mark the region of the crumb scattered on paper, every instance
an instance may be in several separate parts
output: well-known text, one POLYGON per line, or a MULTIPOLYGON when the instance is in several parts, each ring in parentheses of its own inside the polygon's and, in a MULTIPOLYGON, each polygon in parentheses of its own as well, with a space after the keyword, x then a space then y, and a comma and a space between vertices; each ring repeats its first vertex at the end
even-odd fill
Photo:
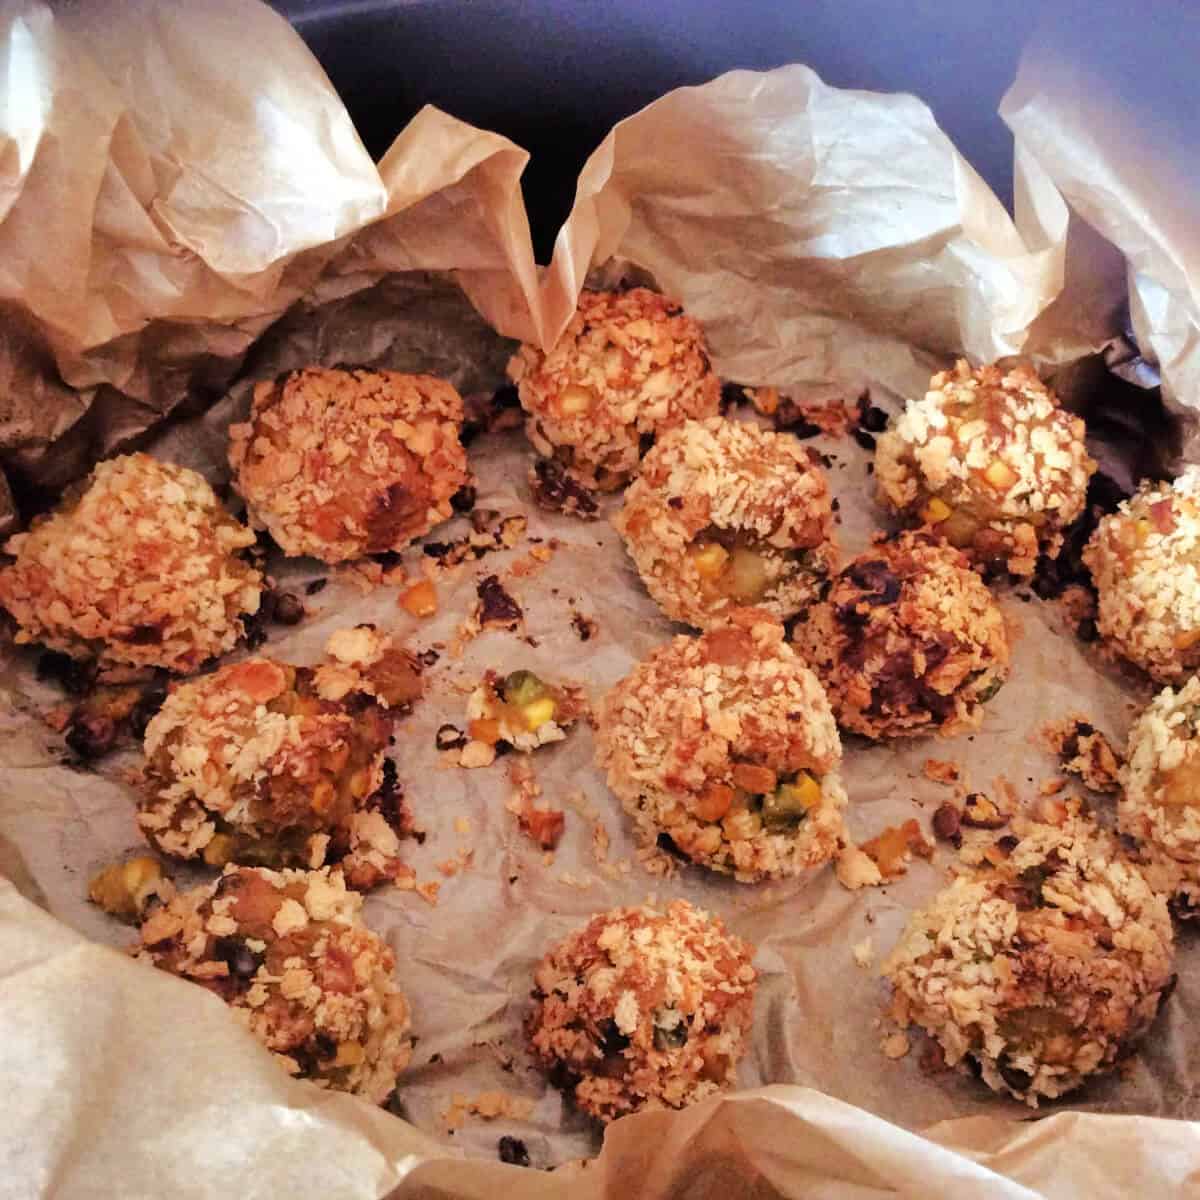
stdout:
POLYGON ((928 758, 923 765, 923 774, 930 780, 937 783, 950 786, 958 783, 961 778, 960 765, 953 761, 928 758))
POLYGON ((895 1032, 885 1037, 881 1043, 881 1049, 886 1057, 893 1060, 897 1060, 907 1055, 910 1049, 910 1042, 908 1036, 903 1032, 895 1032))
POLYGON ((852 951, 855 963, 861 968, 865 969, 870 967, 874 956, 873 938, 869 936, 853 946, 852 951))
POLYGON ((532 1112, 534 1105, 532 1099, 515 1096, 499 1090, 480 1093, 472 1098, 457 1093, 453 1095, 449 1106, 440 1115, 445 1130, 452 1131, 461 1128, 468 1117, 474 1115, 486 1120, 502 1118, 525 1121, 532 1112))
POLYGON ((1113 793, 1119 791, 1119 773, 1122 760, 1103 733, 1099 732, 1085 717, 1075 714, 1061 721, 1046 723, 1041 732, 1050 750, 1060 758, 1063 770, 1079 777, 1089 789, 1103 793, 1113 793))

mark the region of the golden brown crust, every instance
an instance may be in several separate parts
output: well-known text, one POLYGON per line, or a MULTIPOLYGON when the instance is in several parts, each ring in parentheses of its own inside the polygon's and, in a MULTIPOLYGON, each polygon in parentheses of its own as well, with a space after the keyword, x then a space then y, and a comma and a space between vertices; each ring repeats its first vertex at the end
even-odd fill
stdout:
POLYGON ((737 1062, 744 1054, 752 1020, 756 973, 751 964, 752 948, 724 930, 722 921, 677 900, 663 914, 649 907, 617 909, 600 915, 550 950, 535 971, 534 1007, 525 1026, 534 1055, 584 1112, 606 1122, 626 1113, 658 1108, 681 1108, 734 1085, 737 1062))
POLYGON ((1144 482, 1136 494, 1100 522, 1082 555, 1098 591, 1097 627, 1102 635, 1118 652, 1163 684, 1180 680, 1200 667, 1200 468, 1190 467, 1171 483, 1144 482))
POLYGON ((824 473, 811 460, 806 448, 794 436, 764 431, 751 424, 717 417, 689 422, 665 433, 647 454, 614 522, 651 595, 670 618, 708 629, 738 604, 754 603, 781 620, 791 616, 813 597, 820 583, 837 565, 838 552, 833 532, 831 499, 824 473), (715 545, 721 562, 715 570, 705 569, 704 552, 715 545), (753 555, 752 571, 738 575, 739 555, 753 555))
POLYGON ((1172 976, 1173 934, 1165 900, 1153 892, 1139 868, 1121 854, 1114 837, 1066 805, 1058 824, 1026 822, 1017 826, 1020 839, 1001 840, 991 869, 958 878, 926 908, 914 915, 883 969, 896 991, 895 1016, 921 1025, 939 1042, 950 1066, 975 1059, 987 1084, 1036 1106, 1039 1097, 1061 1096, 1092 1075, 1111 1068, 1149 1026, 1172 976))
POLYGON ((390 947, 361 923, 361 896, 346 890, 340 872, 231 867, 213 884, 180 894, 143 922, 138 958, 197 983, 220 996, 289 1073, 310 1079, 320 1086, 355 1093, 377 1104, 387 1100, 412 1053, 408 1004, 394 980, 395 959, 390 947))
POLYGON ((845 794, 838 771, 842 751, 829 705, 817 679, 785 643, 783 627, 762 610, 740 609, 732 611, 727 623, 698 638, 679 637, 656 650, 606 695, 598 711, 597 759, 624 808, 635 820, 637 837, 648 846, 665 834, 677 850, 693 861, 745 881, 794 875, 831 860, 840 845, 845 794), (771 823, 763 805, 764 793, 806 771, 820 788, 806 814, 792 825, 771 823))
POLYGON ((973 369, 961 359, 951 371, 936 373, 924 398, 909 401, 905 411, 877 441, 875 472, 882 501, 912 524, 928 524, 981 565, 1003 565, 1015 575, 1032 575, 1039 552, 1056 558, 1062 544, 1062 531, 1083 512, 1088 480, 1097 467, 1086 453, 1083 421, 1061 409, 1054 394, 1024 364, 1005 369, 990 364, 973 369))
POLYGON ((0 571, 0 602, 18 622, 17 642, 38 642, 77 658, 97 657, 103 665, 124 664, 190 672, 208 659, 232 649, 244 631, 239 615, 258 611, 263 577, 236 554, 254 543, 254 535, 225 512, 207 482, 197 472, 136 453, 99 463, 78 494, 5 545, 17 561, 0 571))
POLYGON ((821 678, 842 728, 876 739, 936 732, 946 737, 979 727, 983 704, 1007 679, 1010 654, 1004 619, 986 586, 961 553, 927 532, 906 532, 890 538, 880 535, 871 549, 853 560, 838 574, 826 598, 803 614, 794 634, 794 645, 821 678))
POLYGON ((249 422, 231 426, 229 456, 238 492, 245 498, 252 525, 267 529, 286 555, 310 555, 331 563, 388 551, 398 551, 452 515, 451 497, 469 482, 466 456, 459 439, 463 415, 462 399, 451 385, 434 377, 387 371, 348 371, 311 367, 256 385, 249 422))
POLYGON ((720 383, 710 365, 700 328, 674 301, 641 287, 620 292, 583 291, 574 317, 549 353, 524 344, 507 366, 527 415, 526 433, 540 455, 559 458, 575 478, 588 487, 610 490, 623 486, 637 469, 643 438, 651 438, 689 419, 716 415, 720 400, 720 383))

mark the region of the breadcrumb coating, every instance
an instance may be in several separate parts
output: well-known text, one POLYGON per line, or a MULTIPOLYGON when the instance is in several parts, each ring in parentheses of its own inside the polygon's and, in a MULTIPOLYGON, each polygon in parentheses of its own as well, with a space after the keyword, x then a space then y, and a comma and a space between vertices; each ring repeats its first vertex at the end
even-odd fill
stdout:
POLYGON ((96 658, 103 665, 158 667, 182 673, 193 671, 208 659, 232 649, 244 631, 240 615, 258 612, 262 588, 262 575, 236 554, 254 543, 256 536, 224 511, 208 483, 197 472, 138 453, 98 463, 89 479, 52 513, 36 520, 30 530, 10 537, 4 549, 17 560, 0 571, 0 602, 18 622, 17 643, 37 642, 76 658, 96 658))
POLYGON ((139 803, 138 824, 150 843, 163 852, 179 858, 201 857, 213 867, 236 863, 320 866, 324 861, 344 858, 348 878, 361 887, 401 874, 398 834, 373 808, 384 779, 384 753, 392 734, 392 715, 372 682, 371 670, 406 680, 412 699, 421 685, 412 659, 373 630, 362 628, 337 631, 329 642, 330 660, 315 669, 295 666, 265 658, 251 658, 174 687, 145 732, 145 791, 139 803), (334 655, 338 652, 364 655, 371 664, 346 664, 334 655), (370 848, 382 853, 371 872, 359 861, 370 848))
POLYGON ((1004 619, 987 588, 962 553, 931 534, 919 531, 878 537, 870 550, 852 560, 836 577, 825 599, 804 612, 794 632, 794 644, 823 682, 841 728, 875 739, 935 733, 946 737, 977 728, 982 720, 982 704, 996 693, 1008 676, 1010 652, 1004 619))
POLYGON ((362 897, 347 889, 339 871, 274 870, 229 866, 216 882, 182 893, 143 922, 137 958, 206 987, 230 1005, 236 1017, 263 1043, 290 1074, 308 1078, 319 1086, 354 1093, 376 1103, 386 1102, 412 1053, 408 1002, 394 980, 395 956, 386 943, 362 924, 362 897))
POLYGON ((642 1109, 682 1108, 735 1084, 736 1065, 745 1052, 752 1021, 756 979, 751 947, 725 930, 722 922, 680 899, 661 913, 650 907, 616 909, 598 916, 550 950, 535 970, 534 1006, 525 1027, 535 1057, 583 1111, 605 1122, 642 1109))
POLYGON ((1097 626, 1101 634, 1118 652, 1162 683, 1175 682, 1200 668, 1200 468, 1192 466, 1171 483, 1143 482, 1137 493, 1101 521, 1082 554, 1098 592, 1097 626))
POLYGON ((401 549, 452 515, 451 498, 469 482, 466 454, 459 439, 464 405, 451 384, 433 377, 388 371, 344 370, 310 367, 255 386, 249 422, 231 426, 229 456, 236 488, 246 501, 251 524, 266 529, 288 556, 309 555, 330 563, 401 549))
POLYGON ((813 463, 806 448, 792 434, 767 432, 751 424, 716 417, 684 424, 664 434, 644 458, 637 478, 627 491, 622 511, 613 519, 651 595, 669 617, 706 630, 739 604, 755 604, 783 621, 809 602, 838 560, 829 490, 823 471, 813 463))
POLYGON ((1192 676, 1179 689, 1165 688, 1150 703, 1134 723, 1129 734, 1127 758, 1120 777, 1123 790, 1118 802, 1118 822, 1121 832, 1136 839, 1148 860, 1168 869, 1158 872, 1186 902, 1184 911, 1189 912, 1200 905, 1200 676, 1192 676))
POLYGON ((710 364, 700 326, 672 300, 641 287, 623 291, 583 291, 574 317, 548 354, 526 343, 509 362, 508 374, 516 385, 526 416, 526 434, 540 456, 557 458, 585 486, 609 491, 623 486, 635 472, 646 442, 688 419, 715 416, 720 404, 720 383, 710 364))
POLYGON ((877 441, 875 469, 881 500, 910 523, 929 525, 981 565, 1004 565, 1013 575, 1032 576, 1039 553, 1056 558, 1063 543, 1063 530, 1083 512, 1089 477, 1097 467, 1085 450, 1083 421, 1060 408, 1056 396, 1024 364, 1005 369, 991 364, 973 368, 963 359, 952 370, 935 374, 924 397, 909 401, 904 412, 877 441))
POLYGON ((795 875, 829 861, 837 853, 843 834, 842 810, 847 800, 838 772, 842 750, 829 703, 817 679, 785 642, 783 627, 768 613, 754 609, 735 609, 726 623, 697 638, 679 637, 657 649, 606 695, 599 709, 596 739, 598 765, 607 772, 608 784, 635 822, 635 834, 645 847, 662 841, 694 862, 748 882, 795 875))
POLYGON ((958 878, 927 907, 914 915, 882 970, 895 989, 895 1016, 919 1024, 938 1041, 950 1066, 975 1060, 987 1085, 1036 1107, 1039 1097, 1059 1097, 1114 1065, 1151 1024, 1171 979, 1173 934, 1165 899, 1153 892, 1138 867, 1122 855, 1113 836, 1082 815, 1075 806, 1057 824, 1024 822, 1018 839, 1001 840, 994 867, 958 878))

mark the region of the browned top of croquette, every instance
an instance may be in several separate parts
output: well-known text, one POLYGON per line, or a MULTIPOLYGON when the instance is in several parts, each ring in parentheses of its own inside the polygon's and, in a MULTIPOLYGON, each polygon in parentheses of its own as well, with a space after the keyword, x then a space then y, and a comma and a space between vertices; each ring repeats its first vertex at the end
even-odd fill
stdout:
POLYGON ((929 533, 907 532, 891 538, 880 536, 870 550, 852 560, 837 577, 823 602, 813 607, 795 630, 795 644, 823 680, 841 726, 872 737, 895 736, 935 728, 946 735, 977 726, 981 718, 980 699, 1008 676, 1009 646, 1003 617, 989 591, 961 553, 929 533))
POLYGON ((1163 683, 1179 680, 1200 665, 1200 468, 1190 467, 1171 483, 1143 482, 1137 493, 1111 514, 1102 519, 1082 555, 1098 590, 1097 627, 1119 652, 1163 683))
POLYGON ((699 325, 672 300, 642 287, 621 291, 583 291, 575 314, 554 347, 547 354, 526 343, 507 367, 528 416, 527 432, 536 449, 546 457, 557 457, 585 484, 606 489, 622 486, 637 468, 642 438, 655 436, 691 417, 706 417, 717 414, 721 384, 712 370, 699 325))
POLYGON ((737 602, 714 588, 698 568, 691 551, 700 544, 729 537, 762 551, 765 593, 754 602, 781 619, 797 611, 812 594, 823 575, 836 566, 837 550, 833 535, 831 498, 825 475, 795 436, 761 430, 753 424, 717 418, 687 422, 663 435, 646 456, 614 522, 652 595, 668 615, 705 629, 737 602))
POLYGON ((1122 855, 1113 836, 1080 813, 1078 802, 1055 801, 1058 812, 1045 820, 1018 819, 1015 836, 999 840, 985 870, 959 877, 926 908, 915 913, 882 970, 897 990, 899 1015, 917 1022, 940 1040, 951 1064, 970 1054, 980 1061, 988 1084, 1034 1103, 1039 1095, 1055 1096, 1077 1085, 1088 1073, 1112 1064, 1129 1040, 1147 1026, 1172 967, 1173 937, 1165 899, 1154 893, 1137 867, 1122 855))
POLYGON ((598 916, 550 950, 535 971, 534 1009, 526 1025, 533 1051, 546 1068, 564 1068, 578 1106, 604 1121, 646 1107, 683 1107, 733 1082, 733 1072, 750 1028, 756 978, 750 946, 724 930, 722 921, 677 900, 663 913, 650 907, 617 909, 598 916))
POLYGON ((308 554, 331 563, 401 548, 451 515, 450 498, 468 482, 466 455, 459 439, 464 405, 452 385, 434 377, 387 371, 348 371, 311 367, 256 385, 249 422, 230 427, 230 459, 237 489, 246 500, 251 523, 266 529, 288 556, 308 554))
POLYGON ((785 642, 783 627, 762 609, 738 609, 731 614, 727 623, 699 637, 678 637, 654 651, 608 694, 601 705, 599 738, 613 788, 620 794, 651 790, 680 795, 701 792, 710 782, 730 777, 735 761, 765 765, 780 773, 811 769, 822 775, 839 764, 841 751, 837 730, 819 681, 785 642))
POLYGON ((158 667, 187 673, 209 658, 231 649, 243 631, 238 615, 258 610, 262 579, 236 552, 254 543, 254 535, 225 512, 207 482, 197 472, 136 453, 99 463, 83 488, 26 532, 12 536, 5 548, 17 561, 0 571, 0 601, 18 622, 17 642, 38 642, 76 657, 97 656, 103 663, 158 667))
POLYGON ((324 1085, 361 1094, 382 1103, 411 1055, 408 1006, 393 978, 395 959, 389 946, 361 923, 361 896, 346 890, 340 872, 229 867, 218 881, 177 895, 166 907, 154 911, 142 925, 140 958, 200 984, 224 999, 292 1074, 303 1074, 324 1085))

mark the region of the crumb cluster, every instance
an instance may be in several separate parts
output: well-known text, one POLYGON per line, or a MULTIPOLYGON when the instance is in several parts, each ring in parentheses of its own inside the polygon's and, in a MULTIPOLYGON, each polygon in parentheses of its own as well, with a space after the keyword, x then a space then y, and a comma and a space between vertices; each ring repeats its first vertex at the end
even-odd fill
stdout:
POLYGON ((971 366, 963 359, 951 370, 935 374, 924 397, 909 401, 904 412, 877 441, 875 472, 882 501, 911 523, 929 525, 981 565, 1002 565, 1015 575, 1032 576, 1039 554, 1056 557, 1061 547, 1063 530, 1083 512, 1089 477, 1097 467, 1086 452, 1083 421, 1060 408, 1056 397, 1028 367, 971 366))
POLYGON ((872 548, 843 567, 822 601, 803 613, 794 633, 794 644, 823 682, 841 728, 877 739, 936 732, 946 737, 977 728, 982 720, 982 704, 996 694, 1008 676, 1010 652, 1004 619, 991 594, 960 552, 932 534, 920 531, 877 538, 872 548))
POLYGON ((394 979, 395 957, 386 943, 361 923, 362 896, 347 890, 339 871, 268 870, 229 866, 216 882, 180 894, 142 923, 138 958, 206 987, 228 1003, 237 1017, 265 1045, 288 1072, 326 1087, 354 1093, 380 1105, 388 1098, 411 1055, 409 1006, 394 979))
POLYGON ((722 922, 682 901, 674 901, 663 914, 649 907, 616 909, 598 916, 550 950, 535 970, 534 1006, 525 1026, 534 1055, 583 1111, 603 1121, 648 1108, 682 1108, 732 1085, 749 1036, 756 979, 751 947, 724 930, 722 922))
POLYGON ((1193 676, 1177 689, 1163 688, 1133 724, 1129 735, 1127 761, 1120 775, 1123 790, 1118 803, 1118 821, 1121 832, 1136 839, 1144 856, 1167 870, 1158 872, 1184 901, 1182 911, 1189 914, 1200 905, 1200 676, 1193 676))
POLYGON ((950 1066, 976 1062, 987 1085, 1036 1106, 1038 1099, 1058 1097, 1118 1062, 1152 1023, 1172 975, 1173 935, 1165 899, 1153 892, 1139 868, 1122 854, 1115 838, 1070 805, 1062 805, 1060 823, 1023 821, 1016 826, 1019 835, 1001 839, 988 868, 958 878, 912 918, 882 970, 895 989, 894 1015, 903 1023, 916 1022, 938 1041, 950 1066))
POLYGON ((696 863, 730 874, 745 882, 797 874, 832 859, 839 847, 846 798, 839 774, 841 746, 827 698, 815 676, 784 641, 784 628, 768 613, 754 609, 734 609, 726 623, 697 638, 679 637, 655 650, 605 697, 598 712, 597 763, 606 770, 609 784, 635 822, 636 834, 644 844, 662 843, 696 863))
POLYGON ((1200 667, 1200 468, 1192 466, 1170 483, 1145 482, 1136 494, 1100 521, 1082 556, 1098 592, 1097 626, 1100 633, 1118 652, 1163 684, 1178 681, 1200 667))
POLYGON ((237 489, 245 499, 252 525, 268 531, 287 556, 309 555, 331 563, 389 551, 398 551, 452 515, 451 498, 469 483, 466 455, 459 439, 464 410, 460 395, 448 382, 429 376, 365 370, 349 371, 310 367, 255 386, 249 422, 231 426, 229 456, 237 489))
POLYGON ((708 629, 736 605, 757 605, 783 621, 812 599, 822 581, 837 567, 837 548, 833 533, 831 499, 824 473, 813 463, 806 448, 791 435, 764 431, 751 424, 718 417, 687 422, 663 435, 646 456, 615 522, 650 594, 670 618, 708 629))
POLYGON ((29 531, 12 536, 4 547, 16 562, 0 570, 0 602, 18 622, 17 643, 38 642, 77 658, 97 658, 101 664, 159 667, 185 674, 209 659, 232 649, 245 630, 240 616, 258 611, 263 577, 237 554, 255 543, 254 534, 234 520, 221 506, 208 483, 194 471, 137 453, 98 463, 89 479, 52 513, 35 521, 29 531))
POLYGON ((715 416, 720 403, 720 383, 710 364, 699 325, 672 300, 643 288, 621 291, 582 291, 575 314, 554 347, 547 353, 525 343, 507 367, 527 415, 526 433, 539 455, 558 459, 584 487, 613 490, 624 485, 636 470, 646 443, 687 419, 715 416))

